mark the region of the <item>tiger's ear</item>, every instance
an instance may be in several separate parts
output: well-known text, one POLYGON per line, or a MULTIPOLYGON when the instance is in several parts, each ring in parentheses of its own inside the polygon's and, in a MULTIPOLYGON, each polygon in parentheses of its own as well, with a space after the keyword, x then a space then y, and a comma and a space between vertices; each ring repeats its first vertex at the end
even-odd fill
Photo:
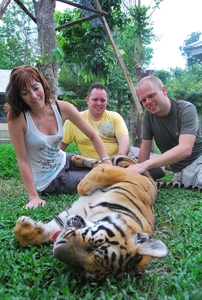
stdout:
POLYGON ((166 257, 168 253, 168 250, 165 244, 159 240, 153 239, 147 234, 145 233, 136 233, 134 237, 135 246, 137 250, 138 254, 143 255, 148 255, 148 256, 160 258, 161 257, 166 257))

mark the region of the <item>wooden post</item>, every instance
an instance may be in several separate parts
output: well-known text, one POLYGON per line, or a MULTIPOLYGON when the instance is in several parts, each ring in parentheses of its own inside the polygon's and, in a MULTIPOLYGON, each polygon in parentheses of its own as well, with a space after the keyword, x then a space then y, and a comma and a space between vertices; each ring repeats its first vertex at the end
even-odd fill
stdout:
POLYGON ((11 0, 3 0, 1 4, 0 5, 0 19, 1 19, 8 5, 10 4, 11 0))
MULTIPOLYGON (((104 16, 100 14, 100 18, 103 24, 105 30, 107 34, 119 63, 125 78, 127 82, 130 89, 131 94, 132 98, 134 101, 138 111, 140 117, 142 120, 143 114, 142 108, 141 106, 138 98, 131 78, 129 74, 125 64, 120 53, 112 35, 110 29, 106 20, 104 16)), ((96 9, 101 10, 100 4, 99 4, 98 0, 93 0, 96 9)))

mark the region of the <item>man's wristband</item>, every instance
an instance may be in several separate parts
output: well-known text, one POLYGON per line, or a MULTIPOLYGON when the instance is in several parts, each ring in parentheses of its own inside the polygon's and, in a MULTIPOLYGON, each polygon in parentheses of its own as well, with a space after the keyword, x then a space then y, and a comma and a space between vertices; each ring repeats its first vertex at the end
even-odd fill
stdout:
POLYGON ((110 160, 110 158, 108 156, 106 157, 101 158, 101 162, 105 161, 106 160, 110 160))

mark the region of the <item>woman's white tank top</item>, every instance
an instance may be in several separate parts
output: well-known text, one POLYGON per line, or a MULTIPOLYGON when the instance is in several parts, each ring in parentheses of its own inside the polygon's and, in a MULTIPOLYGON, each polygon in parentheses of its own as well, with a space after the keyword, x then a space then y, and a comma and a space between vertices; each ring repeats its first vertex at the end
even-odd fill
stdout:
POLYGON ((51 104, 56 118, 58 127, 58 131, 56 135, 46 135, 40 132, 35 125, 31 117, 29 112, 25 113, 27 124, 27 131, 25 135, 25 139, 28 153, 35 183, 36 187, 38 191, 42 191, 46 188, 62 169, 64 167, 66 160, 66 156, 65 152, 60 149, 60 142, 63 136, 63 121, 59 111, 56 104, 51 104))

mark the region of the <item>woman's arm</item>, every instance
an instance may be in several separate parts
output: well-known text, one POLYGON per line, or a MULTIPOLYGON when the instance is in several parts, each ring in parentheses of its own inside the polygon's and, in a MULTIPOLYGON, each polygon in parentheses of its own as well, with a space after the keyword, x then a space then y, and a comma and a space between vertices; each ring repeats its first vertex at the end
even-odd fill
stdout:
POLYGON ((24 136, 25 136, 26 128, 26 123, 23 114, 13 120, 8 122, 8 128, 11 141, 14 147, 18 162, 18 164, 22 179, 29 196, 29 202, 26 206, 26 208, 36 208, 40 203, 43 207, 44 206, 46 202, 40 198, 37 191, 35 186, 31 168, 28 155, 24 136))
MULTIPOLYGON (((58 101, 62 115, 64 121, 68 119, 84 133, 91 141, 93 145, 101 160, 104 158, 108 157, 108 155, 104 145, 103 142, 99 136, 92 128, 88 123, 81 115, 75 107, 69 103, 68 102, 58 101)), ((111 161, 109 160, 104 160, 103 163, 111 163, 111 161)))
POLYGON ((64 151, 67 149, 68 145, 69 144, 67 144, 62 141, 60 143, 60 149, 64 151))

